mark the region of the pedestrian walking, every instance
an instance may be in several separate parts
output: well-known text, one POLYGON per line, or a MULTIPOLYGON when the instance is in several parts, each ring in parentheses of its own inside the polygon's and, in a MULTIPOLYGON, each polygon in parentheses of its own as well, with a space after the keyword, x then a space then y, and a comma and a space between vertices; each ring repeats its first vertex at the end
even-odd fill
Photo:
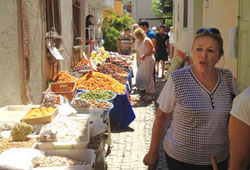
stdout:
POLYGON ((192 47, 193 53, 193 64, 189 66, 171 73, 157 101, 159 105, 153 125, 150 148, 148 152, 145 156, 143 162, 151 168, 157 163, 160 141, 165 129, 166 123, 171 112, 172 114, 172 122, 164 139, 164 147, 166 155, 166 159, 169 170, 212 170, 211 156, 216 157, 219 170, 227 170, 229 153, 228 130, 228 119, 232 104, 231 90, 233 94, 238 94, 232 74, 229 70, 215 67, 215 65, 220 59, 223 54, 223 41, 218 29, 214 28, 202 28, 197 31, 192 47), (228 87, 225 72, 227 73, 231 88, 228 87))
POLYGON ((165 77, 164 73, 165 67, 165 61, 168 61, 168 52, 170 51, 169 42, 169 37, 167 33, 166 32, 166 27, 163 23, 159 28, 159 30, 156 34, 156 75, 158 78, 159 68, 159 63, 161 63, 162 68, 162 72, 161 77, 163 78, 165 77))
POLYGON ((135 40, 135 36, 134 38, 133 34, 131 34, 131 28, 127 27, 124 31, 124 32, 121 33, 118 39, 118 53, 125 55, 129 55, 131 54, 131 50, 132 44, 135 40))

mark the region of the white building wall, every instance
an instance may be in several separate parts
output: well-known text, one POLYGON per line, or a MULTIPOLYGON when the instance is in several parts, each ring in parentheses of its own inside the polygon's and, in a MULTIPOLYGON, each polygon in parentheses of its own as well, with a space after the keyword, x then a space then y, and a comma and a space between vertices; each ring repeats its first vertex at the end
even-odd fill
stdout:
POLYGON ((62 70, 66 70, 68 71, 70 69, 71 63, 72 52, 73 48, 72 48, 74 44, 73 39, 73 16, 72 5, 72 1, 60 1, 61 24, 62 33, 63 41, 62 46, 64 50, 64 51, 62 54, 64 58, 64 60, 60 62, 61 71, 62 70))
POLYGON ((20 67, 21 62, 19 57, 19 52, 18 31, 17 22, 18 18, 17 9, 17 0, 2 0, 0 3, 0 9, 1 13, 0 22, 0 36, 1 34, 0 43, 0 96, 1 94, 0 103, 0 107, 12 103, 17 104, 21 104, 21 87, 22 75, 20 67))
POLYGON ((183 24, 184 6, 183 0, 175 0, 174 3, 174 42, 175 48, 176 50, 180 50, 183 53, 188 52, 191 56, 192 54, 192 50, 193 32, 193 26, 194 20, 193 22, 194 11, 193 13, 194 0, 188 0, 188 26, 187 28, 183 28, 183 24))
MULTIPOLYGON (((132 0, 132 15, 133 19, 137 22, 139 22, 139 19, 144 18, 156 18, 152 9, 152 0, 132 0)), ((157 28, 160 24, 160 21, 158 20, 148 20, 150 27, 157 26, 157 28)))
POLYGON ((43 5, 42 1, 37 1, 29 0, 29 20, 30 42, 30 53, 31 57, 30 64, 31 68, 30 75, 31 73, 30 81, 31 95, 32 103, 36 104, 40 104, 41 103, 42 93, 45 89, 46 85, 46 81, 44 76, 45 70, 45 52, 46 48, 45 43, 45 20, 41 20, 45 17, 45 12, 43 8, 44 3, 43 5), (41 16, 41 14, 44 15, 44 16, 41 16))

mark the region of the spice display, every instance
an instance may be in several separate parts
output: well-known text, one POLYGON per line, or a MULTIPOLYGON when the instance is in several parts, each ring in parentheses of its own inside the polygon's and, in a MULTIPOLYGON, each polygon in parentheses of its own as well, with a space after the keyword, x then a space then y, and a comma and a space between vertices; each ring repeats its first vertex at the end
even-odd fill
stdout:
POLYGON ((83 119, 75 118, 77 119, 69 118, 66 119, 64 118, 59 119, 60 118, 56 119, 51 123, 47 124, 42 128, 40 136, 38 140, 41 142, 49 142, 53 141, 62 142, 75 142, 86 141, 87 139, 87 135, 88 121, 87 119, 83 119))
POLYGON ((124 61, 123 63, 121 62, 112 61, 111 63, 118 66, 127 72, 129 72, 129 70, 130 70, 128 65, 127 64, 126 65, 124 61), (124 64, 125 64, 125 65, 124 66, 124 64))
POLYGON ((110 75, 115 79, 121 83, 124 84, 126 84, 126 80, 128 75, 128 72, 125 71, 121 68, 120 67, 110 63, 105 63, 105 64, 98 66, 97 70, 102 73, 110 75))
POLYGON ((32 132, 32 126, 25 123, 15 123, 13 129, 12 127, 11 132, 12 140, 15 141, 23 141, 27 140, 27 136, 32 132))
POLYGON ((89 91, 82 93, 79 94, 78 97, 81 98, 88 100, 90 99, 97 100, 109 100, 111 99, 116 95, 108 92, 95 90, 91 90, 93 91, 89 91))
POLYGON ((110 91, 114 92, 118 94, 123 94, 125 89, 125 86, 118 81, 113 78, 109 75, 107 75, 97 72, 91 72, 85 75, 81 78, 77 80, 77 88, 81 89, 90 90, 97 90, 106 91, 110 91))
POLYGON ((88 103, 89 102, 84 99, 80 98, 73 98, 72 102, 71 100, 71 105, 74 106, 83 107, 87 108, 90 107, 90 104, 88 103))
POLYGON ((111 108, 111 104, 107 102, 103 101, 100 101, 88 100, 88 102, 92 108, 102 108, 106 110, 110 108, 111 108))
POLYGON ((44 117, 49 116, 53 113, 53 110, 54 112, 56 108, 54 107, 41 107, 37 108, 33 108, 27 113, 23 119, 31 119, 44 117))
POLYGON ((12 141, 12 139, 10 138, 2 138, 4 139, 0 139, 0 154, 5 151, 12 148, 31 148, 32 146, 35 142, 35 140, 33 139, 29 139, 25 141, 12 141))
POLYGON ((64 71, 61 71, 51 79, 54 81, 59 82, 74 82, 78 79, 75 77, 71 76, 68 72, 64 71))
POLYGON ((81 59, 77 64, 77 66, 83 66, 88 65, 88 60, 86 59, 81 59))
POLYGON ((88 65, 84 65, 82 66, 76 66, 71 70, 74 72, 81 71, 90 72, 91 70, 89 66, 88 65))
POLYGON ((89 165, 90 163, 91 162, 86 162, 78 161, 62 156, 52 156, 46 155, 46 156, 40 159, 35 166, 36 168, 53 167, 64 166, 81 165, 89 165))

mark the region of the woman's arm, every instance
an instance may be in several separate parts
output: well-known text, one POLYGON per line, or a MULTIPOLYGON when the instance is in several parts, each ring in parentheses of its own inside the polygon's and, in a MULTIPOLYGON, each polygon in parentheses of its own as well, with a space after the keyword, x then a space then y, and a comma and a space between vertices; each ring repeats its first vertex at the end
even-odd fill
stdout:
POLYGON ((248 166, 250 159, 250 126, 244 123, 240 120, 233 116, 230 116, 229 127, 229 131, 230 151, 230 165, 229 170, 246 170, 248 166))
POLYGON ((148 168, 153 168, 155 164, 156 164, 158 160, 158 156, 160 145, 161 139, 164 133, 166 126, 166 124, 170 114, 169 113, 165 113, 160 109, 158 108, 154 122, 152 131, 152 135, 151 139, 150 148, 148 152, 145 156, 143 161, 145 165, 147 165, 150 167, 148 168))
POLYGON ((148 39, 144 42, 146 43, 144 44, 147 49, 148 49, 147 53, 143 55, 140 57, 142 61, 143 60, 148 56, 151 56, 153 54, 153 50, 154 48, 152 43, 150 39, 148 39))

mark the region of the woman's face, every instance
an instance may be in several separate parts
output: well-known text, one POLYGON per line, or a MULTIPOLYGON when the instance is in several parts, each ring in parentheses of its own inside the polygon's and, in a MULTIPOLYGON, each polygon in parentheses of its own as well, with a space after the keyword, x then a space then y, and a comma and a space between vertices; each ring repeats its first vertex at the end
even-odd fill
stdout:
POLYGON ((220 57, 219 52, 219 43, 214 39, 206 36, 197 38, 194 43, 193 50, 193 63, 196 70, 202 72, 207 72, 215 68, 215 64, 219 61, 220 57))

